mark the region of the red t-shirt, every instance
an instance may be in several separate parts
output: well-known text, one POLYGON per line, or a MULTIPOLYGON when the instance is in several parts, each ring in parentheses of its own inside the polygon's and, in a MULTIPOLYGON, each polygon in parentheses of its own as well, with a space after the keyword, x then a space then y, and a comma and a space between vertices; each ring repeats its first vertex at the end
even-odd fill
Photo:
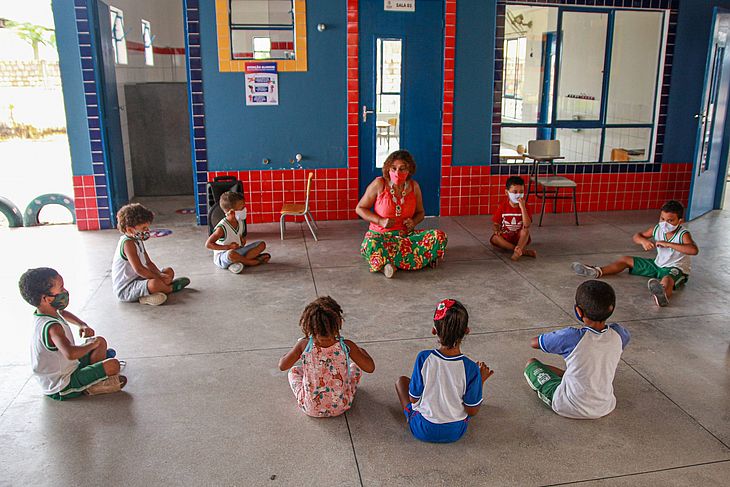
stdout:
MULTIPOLYGON (((492 216, 492 221, 500 226, 501 233, 518 233, 523 227, 522 211, 519 206, 513 207, 507 202, 503 202, 492 216)), ((530 209, 526 209, 527 214, 531 219, 530 209)))

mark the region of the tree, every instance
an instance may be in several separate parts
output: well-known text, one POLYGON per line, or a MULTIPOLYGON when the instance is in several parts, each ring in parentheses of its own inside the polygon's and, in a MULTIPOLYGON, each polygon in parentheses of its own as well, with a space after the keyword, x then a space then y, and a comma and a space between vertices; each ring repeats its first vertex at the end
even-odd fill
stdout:
POLYGON ((40 44, 55 47, 56 43, 55 34, 55 30, 47 27, 26 22, 18 22, 7 19, 5 26, 14 30, 19 38, 31 45, 34 55, 35 61, 39 60, 39 56, 38 49, 40 44))

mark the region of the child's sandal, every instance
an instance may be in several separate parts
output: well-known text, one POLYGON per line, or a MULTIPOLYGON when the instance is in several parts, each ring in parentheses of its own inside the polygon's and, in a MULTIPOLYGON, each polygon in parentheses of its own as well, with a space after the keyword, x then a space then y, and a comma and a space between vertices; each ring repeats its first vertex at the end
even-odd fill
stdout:
POLYGON ((267 253, 262 253, 257 256, 256 255, 256 259, 260 264, 264 264, 268 262, 269 262, 270 258, 271 258, 271 254, 267 253))

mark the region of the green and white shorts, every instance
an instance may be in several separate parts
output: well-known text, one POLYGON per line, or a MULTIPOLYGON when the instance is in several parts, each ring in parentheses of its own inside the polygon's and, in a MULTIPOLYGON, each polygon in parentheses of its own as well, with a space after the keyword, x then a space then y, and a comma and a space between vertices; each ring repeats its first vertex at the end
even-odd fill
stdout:
POLYGON ((524 375, 531 388, 536 392, 538 396, 548 407, 552 407, 552 400, 555 390, 561 382, 562 378, 539 361, 533 361, 527 365, 524 371, 524 375))
POLYGON ((82 395, 87 388, 107 378, 106 372, 102 362, 90 363, 90 352, 79 359, 79 367, 71 374, 69 383, 64 389, 57 393, 48 395, 51 399, 62 401, 82 395))
POLYGON ((686 283, 689 277, 680 269, 676 267, 661 267, 657 266, 654 260, 641 257, 632 257, 634 262, 633 266, 630 270, 630 274, 645 277, 661 279, 668 276, 673 280, 675 289, 680 287, 686 283))

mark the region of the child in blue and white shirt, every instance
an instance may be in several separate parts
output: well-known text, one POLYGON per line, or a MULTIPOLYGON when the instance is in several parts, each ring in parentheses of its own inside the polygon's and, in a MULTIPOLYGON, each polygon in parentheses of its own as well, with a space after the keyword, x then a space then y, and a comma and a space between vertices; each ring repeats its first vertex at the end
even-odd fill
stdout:
POLYGON ((613 387, 613 380, 622 353, 630 339, 629 331, 617 324, 605 324, 615 308, 615 293, 610 285, 602 281, 590 280, 580 285, 576 292, 575 316, 586 325, 581 328, 570 327, 541 335, 532 339, 532 347, 547 352, 561 355, 566 363, 566 370, 544 364, 534 358, 527 362, 524 374, 530 387, 537 392, 538 397, 555 412, 562 416, 575 419, 595 419, 605 416, 614 410, 616 403, 613 387))
POLYGON ((412 377, 401 376, 396 384, 396 390, 411 432, 419 440, 428 442, 443 443, 456 442, 466 433, 469 418, 477 414, 483 399, 482 395, 483 383, 494 373, 482 362, 474 362, 460 352, 460 343, 469 332, 468 323, 468 312, 462 304, 455 300, 445 299, 439 303, 434 316, 433 334, 438 336, 440 347, 434 350, 426 350, 419 353, 414 366, 412 377))

